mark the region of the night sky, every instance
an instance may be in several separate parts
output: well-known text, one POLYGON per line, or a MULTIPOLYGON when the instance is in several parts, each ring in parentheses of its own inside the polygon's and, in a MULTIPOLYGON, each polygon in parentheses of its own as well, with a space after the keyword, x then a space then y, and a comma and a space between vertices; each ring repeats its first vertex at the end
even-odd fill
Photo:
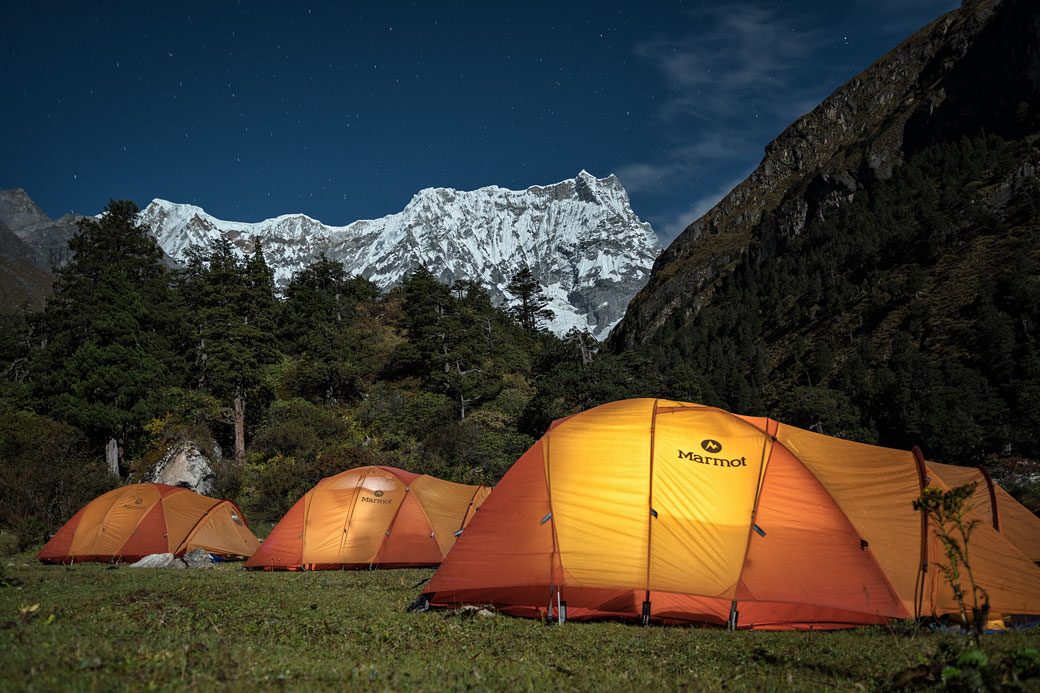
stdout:
POLYGON ((0 2, 0 60, 4 98, 0 104, 0 189, 22 187, 52 219, 68 212, 97 214, 110 199, 132 199, 143 208, 154 197, 198 205, 223 220, 254 221, 297 211, 335 226, 398 212, 421 187, 439 186, 469 190, 492 184, 517 189, 573 178, 582 168, 601 178, 615 172, 630 194, 635 212, 667 242, 757 166, 769 141, 839 86, 926 23, 960 4, 958 0, 800 0, 780 2, 469 2, 50 2, 0 2))

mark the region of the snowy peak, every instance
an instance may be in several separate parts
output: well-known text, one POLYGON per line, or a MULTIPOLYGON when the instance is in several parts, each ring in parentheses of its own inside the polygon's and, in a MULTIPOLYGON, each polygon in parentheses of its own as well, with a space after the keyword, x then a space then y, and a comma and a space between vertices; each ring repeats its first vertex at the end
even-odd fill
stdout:
POLYGON ((154 199, 139 217, 150 226, 164 251, 179 260, 191 244, 205 246, 222 235, 244 254, 251 252, 251 237, 260 237, 279 286, 323 252, 331 259, 342 262, 349 273, 367 277, 386 291, 422 263, 446 283, 465 278, 482 283, 499 305, 509 303, 505 289, 512 275, 525 266, 530 267, 545 289, 557 318, 549 328, 561 335, 573 328, 587 329, 601 339, 622 316, 631 298, 645 283, 660 246, 649 224, 640 221, 631 208, 627 194, 614 175, 599 180, 583 169, 574 179, 518 191, 492 186, 463 192, 448 188, 426 188, 416 193, 402 211, 376 220, 360 220, 344 226, 329 226, 300 213, 252 223, 219 220, 197 207, 154 199))

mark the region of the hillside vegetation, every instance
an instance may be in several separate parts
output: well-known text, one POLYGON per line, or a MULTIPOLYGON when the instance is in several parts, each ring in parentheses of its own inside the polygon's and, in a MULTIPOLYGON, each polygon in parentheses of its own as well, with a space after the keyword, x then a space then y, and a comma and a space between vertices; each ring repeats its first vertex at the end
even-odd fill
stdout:
POLYGON ((676 311, 650 342, 645 351, 666 375, 671 394, 748 413, 765 414, 828 434, 899 448, 921 445, 930 457, 951 463, 976 464, 993 455, 1011 453, 1036 458, 1040 445, 1034 433, 1040 414, 1040 332, 1040 193, 1033 179, 1019 186, 1021 162, 1039 158, 1034 142, 1007 142, 993 135, 930 146, 896 169, 891 177, 859 192, 850 203, 809 223, 802 232, 755 243, 715 285, 709 306, 676 311), (693 314, 688 324, 679 316, 693 314))

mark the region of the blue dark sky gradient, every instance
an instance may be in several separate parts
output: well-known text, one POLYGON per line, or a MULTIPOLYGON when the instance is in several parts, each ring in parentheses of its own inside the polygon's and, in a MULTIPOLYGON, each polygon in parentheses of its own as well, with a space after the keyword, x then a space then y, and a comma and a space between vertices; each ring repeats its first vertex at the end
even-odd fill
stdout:
POLYGON ((799 0, 787 2, 407 3, 381 2, 7 2, 0 3, 0 60, 6 104, 0 105, 0 189, 23 187, 51 218, 70 212, 97 214, 110 198, 135 200, 142 208, 154 197, 199 205, 218 218, 252 222, 295 211, 337 225, 398 212, 421 187, 442 186, 466 190, 493 184, 515 189, 572 178, 583 168, 600 177, 616 173, 631 195, 634 210, 668 241, 758 165, 765 145, 791 122, 917 29, 960 3, 955 0, 799 0))

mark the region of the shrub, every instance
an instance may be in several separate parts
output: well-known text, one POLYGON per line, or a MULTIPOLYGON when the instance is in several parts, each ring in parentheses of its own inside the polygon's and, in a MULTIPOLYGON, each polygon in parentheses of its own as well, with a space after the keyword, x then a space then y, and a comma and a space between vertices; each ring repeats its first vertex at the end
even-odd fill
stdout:
POLYGON ((120 480, 109 472, 102 462, 89 456, 86 438, 72 426, 29 411, 19 411, 0 408, 0 525, 11 529, 18 538, 19 549, 25 549, 41 542, 55 532, 83 506, 98 495, 118 486, 120 480))

